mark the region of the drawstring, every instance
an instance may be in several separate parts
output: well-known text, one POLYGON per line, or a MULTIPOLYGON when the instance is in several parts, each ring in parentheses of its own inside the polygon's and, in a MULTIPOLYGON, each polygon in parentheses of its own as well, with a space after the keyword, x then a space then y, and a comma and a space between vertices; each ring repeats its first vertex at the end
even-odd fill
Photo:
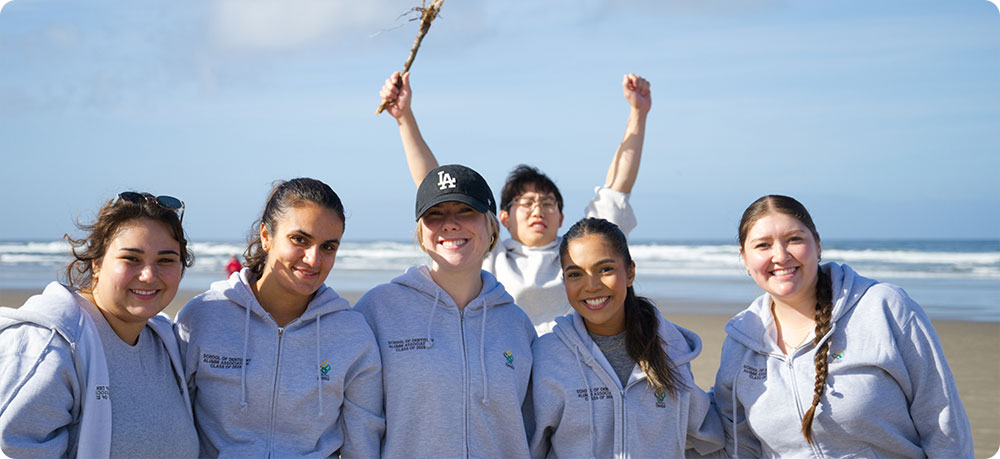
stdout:
POLYGON ((321 324, 320 320, 322 315, 317 315, 316 320, 316 354, 317 376, 317 392, 319 404, 319 416, 323 416, 324 412, 323 407, 322 374, 322 370, 320 350, 320 342, 321 332, 320 328, 321 324))
POLYGON ((738 451, 738 437, 736 423, 737 425, 737 396, 736 398, 737 385, 739 374, 739 370, 735 374, 733 381, 732 394, 733 420, 732 420, 734 444, 734 448, 733 455, 734 459, 738 459, 739 456, 738 451))
MULTIPOLYGON (((741 366, 734 375, 732 386, 732 393, 731 398, 733 413, 732 421, 734 444, 733 459, 739 459, 737 424, 737 385, 740 373, 742 370, 742 365, 746 360, 747 355, 754 351, 747 349, 741 362, 741 366)), ((744 413, 744 422, 747 423, 746 413, 744 413)))
POLYGON ((487 304, 485 304, 485 300, 481 299, 481 303, 483 307, 480 346, 480 353, 481 375, 483 383, 483 395, 482 402, 485 406, 489 404, 488 391, 488 381, 486 373, 485 360, 485 349, 484 351, 485 343, 486 319, 487 304))
POLYGON ((246 374, 248 349, 251 305, 246 306, 243 353, 241 367, 241 411, 246 411, 248 407, 246 388, 246 374))
POLYGON ((432 302, 431 311, 427 327, 427 331, 426 333, 427 337, 424 345, 425 349, 431 348, 433 344, 433 339, 431 333, 432 326, 433 322, 434 313, 440 296, 441 289, 437 287, 435 294, 435 298, 433 304, 432 302))
POLYGON ((595 459, 596 455, 594 448, 594 421, 592 395, 593 396, 592 390, 584 370, 581 357, 577 361, 581 376, 585 384, 587 390, 586 399, 588 404, 589 418, 589 430, 591 455, 591 459, 595 459))
MULTIPOLYGON (((35 361, 32 365, 31 369, 10 393, 18 393, 34 374, 36 370, 41 363, 57 333, 56 329, 52 328, 48 339, 35 361)), ((5 412, 10 404, 11 404, 16 397, 9 397, 1 407, 0 405, 0 412, 5 412)), ((75 354, 75 343, 73 343, 74 351, 75 354)))

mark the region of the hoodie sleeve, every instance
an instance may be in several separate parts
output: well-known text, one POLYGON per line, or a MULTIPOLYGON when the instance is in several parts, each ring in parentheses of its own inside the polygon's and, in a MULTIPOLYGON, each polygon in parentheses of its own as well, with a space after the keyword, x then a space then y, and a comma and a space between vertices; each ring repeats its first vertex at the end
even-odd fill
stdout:
POLYGON ((637 226, 637 220, 634 211, 629 202, 630 194, 622 193, 603 186, 595 187, 595 194, 585 209, 585 217, 591 217, 602 218, 616 224, 622 231, 625 235, 629 235, 632 230, 637 226))
POLYGON ((0 337, 0 396, 0 457, 58 457, 67 455, 70 442, 69 426, 73 423, 76 401, 81 393, 70 346, 56 331, 30 325, 15 325, 2 331, 0 337))
POLYGON ((897 346, 907 371, 911 388, 909 413, 919 434, 921 446, 928 457, 973 457, 973 444, 969 420, 959 396, 957 388, 936 332, 923 310, 902 291, 897 292, 904 309, 913 312, 896 333, 897 346))
POLYGON ((565 404, 564 393, 560 388, 554 378, 547 377, 541 367, 545 364, 547 352, 543 349, 545 341, 536 339, 532 346, 533 352, 533 366, 531 392, 533 423, 533 431, 529 436, 529 451, 531 457, 537 459, 546 457, 550 449, 550 438, 557 428, 562 417, 565 404))
POLYGON ((364 329, 367 345, 364 351, 345 377, 343 402, 341 420, 344 433, 344 443, 341 449, 341 455, 346 458, 353 457, 367 458, 380 456, 380 447, 385 428, 385 421, 383 407, 383 384, 380 354, 376 340, 368 326, 359 313, 356 327, 364 329))
POLYGON ((693 386, 689 388, 690 396, 690 401, 688 409, 688 420, 686 440, 687 457, 702 457, 720 450, 725 446, 725 437, 724 428, 717 408, 711 400, 711 396, 694 384, 689 364, 685 364, 682 369, 693 386))
POLYGON ((186 307, 179 312, 174 323, 174 329, 179 349, 184 371, 184 376, 188 389, 188 394, 193 406, 196 396, 197 391, 196 378, 196 372, 198 365, 199 350, 197 344, 192 342, 191 329, 188 322, 189 318, 185 311, 186 307))
POLYGON ((750 458, 761 457, 761 448, 759 440, 753 435, 746 420, 746 414, 736 395, 738 388, 735 384, 747 349, 728 336, 723 343, 720 367, 716 377, 715 384, 710 393, 711 398, 718 410, 723 426, 726 444, 725 449, 730 457, 740 456, 750 458))

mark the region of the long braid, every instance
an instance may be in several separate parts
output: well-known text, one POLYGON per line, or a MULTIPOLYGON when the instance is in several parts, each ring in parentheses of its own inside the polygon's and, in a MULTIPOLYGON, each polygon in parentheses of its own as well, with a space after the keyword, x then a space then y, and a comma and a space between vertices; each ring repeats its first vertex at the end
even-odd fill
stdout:
MULTIPOLYGON (((815 315, 815 329, 814 346, 819 343, 831 328, 832 304, 832 287, 830 278, 820 267, 817 274, 816 298, 818 302, 815 315)), ((805 414, 802 421, 802 432, 808 443, 812 443, 812 423, 814 418, 815 410, 819 403, 824 392, 828 373, 828 357, 830 346, 829 338, 817 350, 815 356, 815 365, 816 375, 812 405, 805 414)))

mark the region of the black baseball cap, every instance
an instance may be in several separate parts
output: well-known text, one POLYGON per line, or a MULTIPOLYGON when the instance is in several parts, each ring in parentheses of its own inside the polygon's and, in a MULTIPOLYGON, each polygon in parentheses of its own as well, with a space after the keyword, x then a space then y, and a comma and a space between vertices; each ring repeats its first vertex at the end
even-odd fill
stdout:
POLYGON ((485 179, 478 173, 472 169, 462 165, 452 164, 437 167, 428 173, 419 186, 416 199, 415 216, 417 221, 430 208, 442 202, 455 201, 466 204, 483 213, 490 211, 496 214, 496 204, 491 191, 485 179))

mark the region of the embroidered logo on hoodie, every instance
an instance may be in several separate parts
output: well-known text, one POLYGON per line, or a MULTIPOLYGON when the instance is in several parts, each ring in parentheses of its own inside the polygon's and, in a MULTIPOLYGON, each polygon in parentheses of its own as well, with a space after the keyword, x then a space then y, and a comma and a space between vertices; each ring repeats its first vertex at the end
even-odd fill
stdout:
POLYGON ((842 360, 845 355, 845 353, 846 349, 841 349, 841 350, 834 352, 831 356, 831 363, 838 363, 842 360))
POLYGON ((666 408, 665 402, 664 401, 668 393, 664 390, 662 390, 654 394, 656 399, 656 406, 659 408, 666 408))
POLYGON ((506 366, 512 369, 515 369, 514 364, 513 366, 514 358, 514 357, 511 351, 507 350, 503 354, 506 360, 506 366))
POLYGON ((330 378, 328 374, 332 367, 329 363, 328 360, 324 360, 319 367, 321 374, 321 378, 324 380, 329 381, 330 378))

